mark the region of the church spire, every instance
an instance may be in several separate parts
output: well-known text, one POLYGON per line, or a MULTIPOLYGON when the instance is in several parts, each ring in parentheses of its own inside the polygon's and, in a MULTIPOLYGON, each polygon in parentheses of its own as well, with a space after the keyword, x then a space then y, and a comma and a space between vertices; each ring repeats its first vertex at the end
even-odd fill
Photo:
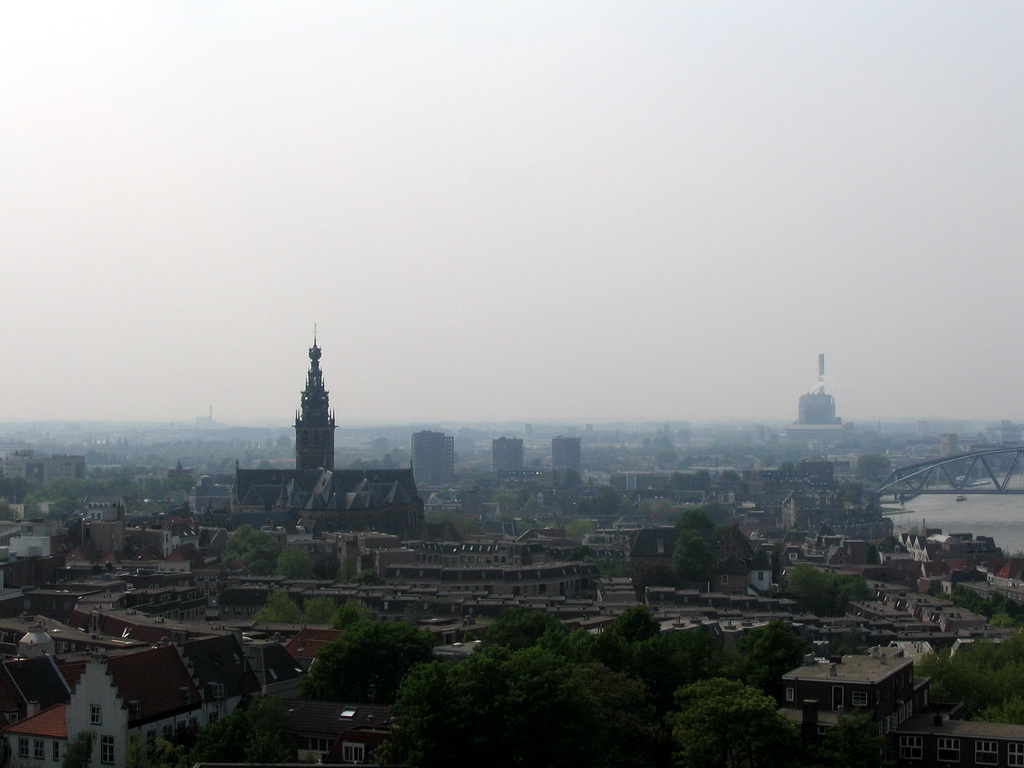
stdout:
POLYGON ((308 349, 310 364, 305 388, 301 394, 300 408, 296 415, 295 430, 296 469, 322 469, 334 470, 334 441, 335 419, 329 405, 328 391, 324 388, 322 372, 320 366, 321 350, 317 344, 315 326, 313 346, 308 349))

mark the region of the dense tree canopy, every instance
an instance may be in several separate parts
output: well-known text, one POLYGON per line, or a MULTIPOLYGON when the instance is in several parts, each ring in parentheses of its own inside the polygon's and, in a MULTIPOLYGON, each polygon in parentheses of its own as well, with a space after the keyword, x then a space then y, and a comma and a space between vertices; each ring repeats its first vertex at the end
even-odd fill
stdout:
POLYGON ((253 699, 248 706, 222 718, 200 730, 188 764, 193 765, 198 762, 247 763, 278 763, 294 761, 295 753, 289 731, 288 716, 282 703, 278 698, 253 699))
POLYGON ((775 697, 778 703, 782 704, 782 676, 800 665, 810 646, 796 635, 791 626, 782 620, 774 619, 767 624, 753 629, 738 641, 737 650, 740 655, 735 664, 736 676, 747 684, 775 697))
POLYGON ((419 768, 431 768, 455 765, 475 765, 499 768, 539 764, 586 768, 609 766, 604 726, 595 690, 615 690, 631 702, 631 693, 621 691, 607 681, 588 686, 569 661, 539 647, 515 651, 494 647, 476 653, 459 665, 438 662, 415 669, 406 682, 393 709, 400 722, 396 737, 397 760, 419 768))
POLYGON ((229 538, 222 557, 225 561, 240 560, 255 575, 268 575, 274 572, 277 564, 277 559, 281 549, 276 539, 269 534, 248 525, 242 525, 229 538))
POLYGON ((519 650, 536 645, 545 634, 568 635, 568 630, 565 625, 546 611, 527 607, 515 607, 503 611, 494 622, 485 629, 481 638, 486 644, 500 645, 511 650, 519 650))
POLYGON ((313 574, 313 561, 309 554, 304 548, 295 546, 285 546, 277 557, 276 566, 276 573, 290 579, 309 579, 313 574))
POLYGON ((679 691, 677 696, 678 710, 669 716, 676 753, 676 764, 685 768, 774 768, 798 764, 799 743, 796 726, 778 711, 775 700, 760 691, 736 681, 716 678, 694 683, 679 691))
POLYGON ((873 598, 874 594, 863 579, 853 574, 843 574, 823 570, 808 564, 799 564, 788 573, 788 590, 797 601, 800 610, 810 612, 820 616, 839 616, 845 613, 846 606, 850 601, 869 600, 873 598))
POLYGON ((432 659, 433 639, 429 633, 413 626, 401 623, 381 623, 363 621, 350 626, 340 638, 323 646, 311 670, 302 680, 302 691, 306 697, 314 699, 388 704, 392 703, 403 680, 413 668, 432 659))
POLYGON ((283 590, 274 590, 270 594, 266 605, 257 612, 254 617, 256 622, 264 624, 294 624, 302 621, 302 611, 294 600, 283 590))
POLYGON ((978 639, 952 656, 947 649, 924 657, 918 665, 920 674, 932 677, 931 690, 935 700, 963 701, 968 717, 1024 724, 1024 709, 1021 699, 1024 684, 1024 633, 1016 632, 997 644, 987 639, 978 639))

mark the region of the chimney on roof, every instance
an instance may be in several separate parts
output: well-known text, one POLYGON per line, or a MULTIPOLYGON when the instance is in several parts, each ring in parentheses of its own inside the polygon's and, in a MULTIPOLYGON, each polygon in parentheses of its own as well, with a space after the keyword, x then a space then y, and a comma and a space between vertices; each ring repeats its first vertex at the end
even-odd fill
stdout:
POLYGON ((40 709, 40 705, 38 701, 28 701, 26 705, 26 717, 31 717, 39 713, 40 709))

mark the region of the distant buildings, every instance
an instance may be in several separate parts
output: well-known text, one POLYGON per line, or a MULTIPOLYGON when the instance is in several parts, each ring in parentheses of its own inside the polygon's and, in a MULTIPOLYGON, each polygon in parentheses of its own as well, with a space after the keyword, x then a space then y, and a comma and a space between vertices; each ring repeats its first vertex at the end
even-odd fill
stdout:
POLYGON ((57 479, 83 479, 85 475, 85 456, 65 455, 36 456, 34 450, 27 449, 17 450, 0 460, 0 473, 7 477, 17 477, 45 482, 57 479))
POLYGON ((581 457, 581 439, 577 437, 558 436, 552 439, 551 443, 552 449, 552 469, 556 471, 571 469, 578 474, 582 474, 581 457))
POLYGON ((422 431, 411 434, 412 470, 417 483, 424 485, 440 485, 451 483, 454 478, 454 437, 448 436, 441 432, 422 431))
POLYGON ((498 474, 509 473, 517 473, 523 471, 523 459, 524 453, 523 440, 518 438, 501 437, 492 440, 492 451, 493 471, 498 474))

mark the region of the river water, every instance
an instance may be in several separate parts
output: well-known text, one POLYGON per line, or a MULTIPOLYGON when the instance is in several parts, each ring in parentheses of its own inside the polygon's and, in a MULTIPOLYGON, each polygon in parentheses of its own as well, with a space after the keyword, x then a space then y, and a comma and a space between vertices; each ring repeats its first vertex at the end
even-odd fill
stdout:
POLYGON ((968 532, 981 536, 991 536, 1007 556, 1024 550, 1024 495, 968 495, 966 501, 956 502, 953 495, 923 495, 913 498, 905 504, 905 510, 891 515, 897 531, 914 527, 921 529, 922 521, 930 528, 941 528, 944 533, 968 532))

